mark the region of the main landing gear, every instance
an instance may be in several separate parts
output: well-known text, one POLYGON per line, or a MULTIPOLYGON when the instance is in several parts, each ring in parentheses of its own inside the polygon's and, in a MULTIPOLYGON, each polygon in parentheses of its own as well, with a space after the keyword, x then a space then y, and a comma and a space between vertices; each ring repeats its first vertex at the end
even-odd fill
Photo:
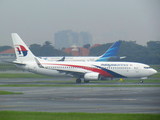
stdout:
POLYGON ((81 79, 79 77, 77 80, 76 78, 76 83, 81 83, 81 79))
POLYGON ((85 83, 89 83, 89 80, 84 80, 85 83))
MULTIPOLYGON (((82 80, 79 78, 77 80, 76 78, 76 83, 81 83, 82 80)), ((89 83, 89 80, 84 80, 85 83, 89 83)))

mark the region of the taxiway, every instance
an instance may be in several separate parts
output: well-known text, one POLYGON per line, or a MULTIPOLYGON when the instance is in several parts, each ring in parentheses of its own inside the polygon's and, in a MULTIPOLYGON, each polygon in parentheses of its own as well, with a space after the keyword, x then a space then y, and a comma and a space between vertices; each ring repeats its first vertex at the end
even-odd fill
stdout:
POLYGON ((158 87, 103 87, 0 87, 0 91, 22 92, 24 94, 16 95, 17 94, 11 95, 0 95, 0 110, 4 110, 25 111, 34 111, 61 112, 78 112, 101 113, 160 113, 160 88, 158 87))

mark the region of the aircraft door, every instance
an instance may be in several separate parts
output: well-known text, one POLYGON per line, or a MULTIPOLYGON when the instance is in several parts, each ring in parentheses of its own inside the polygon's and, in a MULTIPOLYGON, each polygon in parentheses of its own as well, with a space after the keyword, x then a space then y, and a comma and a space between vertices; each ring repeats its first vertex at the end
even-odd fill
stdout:
POLYGON ((140 73, 139 72, 138 66, 135 66, 134 68, 136 73, 140 73))
POLYGON ((34 67, 34 71, 36 74, 37 70, 36 67, 34 67))

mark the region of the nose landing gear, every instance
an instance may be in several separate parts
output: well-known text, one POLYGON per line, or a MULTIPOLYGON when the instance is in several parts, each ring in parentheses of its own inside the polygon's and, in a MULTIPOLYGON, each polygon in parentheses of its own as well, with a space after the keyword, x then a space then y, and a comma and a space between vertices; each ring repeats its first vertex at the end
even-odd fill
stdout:
POLYGON ((140 83, 143 83, 143 80, 140 80, 140 83))

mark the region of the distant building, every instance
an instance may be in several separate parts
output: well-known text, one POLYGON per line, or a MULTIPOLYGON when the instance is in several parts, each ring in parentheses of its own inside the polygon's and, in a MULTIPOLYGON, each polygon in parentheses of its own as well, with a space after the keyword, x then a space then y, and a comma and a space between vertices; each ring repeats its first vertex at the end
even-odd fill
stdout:
POLYGON ((16 59, 15 51, 13 47, 12 49, 9 49, 2 52, 0 52, 0 63, 2 63, 4 61, 12 61, 16 59))
POLYGON ((90 33, 86 32, 80 32, 79 37, 80 35, 79 42, 80 43, 82 43, 80 45, 92 44, 93 40, 92 39, 92 35, 90 33))
POLYGON ((89 54, 89 49, 84 48, 79 46, 76 46, 75 44, 69 48, 67 48, 63 50, 62 51, 72 54, 72 56, 88 56, 89 54))
POLYGON ((73 56, 89 56, 89 53, 91 48, 99 46, 101 44, 96 44, 92 46, 88 49, 74 44, 75 45, 73 45, 70 47, 63 50, 62 51, 69 53, 73 56))
POLYGON ((92 46, 88 49, 90 49, 96 47, 102 44, 96 44, 92 46))
MULTIPOLYGON (((62 51, 69 53, 73 56, 88 56, 91 48, 95 47, 101 44, 96 44, 92 46, 88 49, 85 48, 78 45, 74 45, 76 44, 73 45, 70 47, 63 50, 62 51)), ((9 49, 2 52, 0 52, 0 63, 3 63, 3 61, 14 61, 16 58, 15 52, 14 48, 10 49, 9 49)))
POLYGON ((58 49, 60 49, 64 47, 67 48, 74 44, 84 46, 82 45, 88 44, 92 44, 92 38, 91 34, 87 32, 83 32, 77 33, 70 30, 62 30, 64 31, 59 31, 59 32, 54 34, 54 47, 58 49))

